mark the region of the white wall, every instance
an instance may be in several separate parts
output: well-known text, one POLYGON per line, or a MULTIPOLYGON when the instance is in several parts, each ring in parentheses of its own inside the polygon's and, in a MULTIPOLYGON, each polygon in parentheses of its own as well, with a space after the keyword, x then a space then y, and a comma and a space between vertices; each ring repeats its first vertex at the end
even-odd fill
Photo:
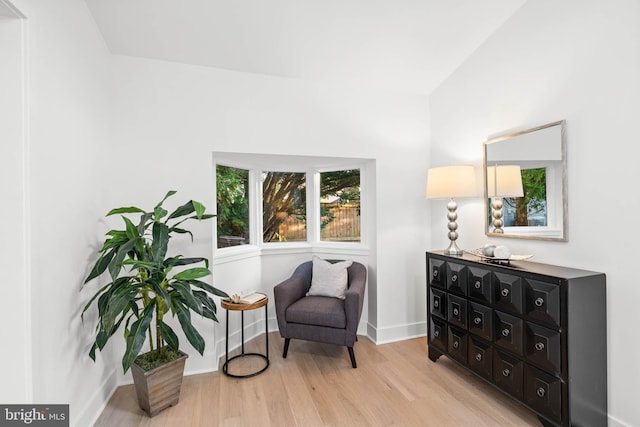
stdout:
MULTIPOLYGON (((640 357, 640 345, 637 338, 639 287, 633 266, 635 259, 634 245, 640 235, 634 216, 640 209, 640 201, 635 186, 640 180, 640 171, 634 151, 640 105, 640 3, 636 0, 616 0, 600 2, 536 0, 528 2, 430 96, 432 159, 433 164, 450 164, 471 161, 480 166, 482 158, 482 141, 503 131, 527 128, 562 119, 567 120, 569 241, 561 243, 486 237, 483 232, 483 210, 481 201, 461 202, 459 242, 464 249, 478 247, 489 240, 509 245, 514 253, 533 253, 536 261, 600 271, 607 274, 608 344, 608 396, 610 425, 640 425, 640 408, 637 404, 637 385, 640 378, 636 363, 640 357)), ((442 206, 431 207, 432 248, 445 247, 447 233, 434 231, 446 229, 442 206)))
MULTIPOLYGON (((0 194, 2 194, 2 204, 0 210, 0 224, 10 225, 3 227, 0 249, 0 270, 3 276, 1 287, 4 295, 9 296, 10 303, 6 303, 0 313, 0 342, 11 343, 11 351, 4 351, 0 376, 4 385, 0 390, 0 402, 17 403, 28 401, 31 396, 31 385, 29 296, 30 290, 27 285, 27 257, 26 244, 27 236, 26 203, 27 199, 26 184, 26 167, 25 156, 27 152, 25 125, 25 106, 24 93, 26 86, 25 78, 26 74, 24 56, 26 42, 24 36, 24 20, 19 12, 13 10, 5 16, 0 16, 0 100, 1 153, 0 158, 0 194)), ((0 0, 0 13, 5 5, 0 0)))
MULTIPOLYGON (((91 251, 95 250, 97 235, 96 224, 105 211, 100 199, 103 188, 110 184, 102 175, 104 154, 108 147, 108 53, 84 2, 80 0, 59 0, 55 2, 17 0, 13 3, 26 16, 28 112, 28 125, 25 153, 25 192, 27 248, 25 282, 3 286, 26 286, 32 303, 26 311, 30 319, 30 345, 25 360, 31 363, 24 378, 32 377, 32 384, 27 385, 33 391, 19 403, 70 403, 72 425, 89 425, 116 381, 113 371, 113 360, 95 364, 87 357, 92 326, 82 327, 79 316, 83 304, 90 295, 78 293, 87 270, 91 251)), ((22 322, 18 317, 9 323, 18 327, 22 322)), ((16 185, 20 185, 20 173, 16 171, 16 185)))

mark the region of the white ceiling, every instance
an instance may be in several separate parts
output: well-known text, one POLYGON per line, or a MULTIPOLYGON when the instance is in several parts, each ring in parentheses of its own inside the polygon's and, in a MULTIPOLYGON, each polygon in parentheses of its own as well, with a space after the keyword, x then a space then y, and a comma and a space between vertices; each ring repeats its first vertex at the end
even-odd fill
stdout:
POLYGON ((295 78, 328 81, 334 83, 415 92, 428 94, 441 82, 527 0, 158 0, 85 0, 111 52, 117 54, 158 59, 245 72, 295 78))

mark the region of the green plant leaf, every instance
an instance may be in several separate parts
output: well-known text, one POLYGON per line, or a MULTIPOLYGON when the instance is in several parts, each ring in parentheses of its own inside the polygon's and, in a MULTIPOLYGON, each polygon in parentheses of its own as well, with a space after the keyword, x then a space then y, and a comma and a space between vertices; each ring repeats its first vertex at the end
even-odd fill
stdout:
POLYGON ((209 269, 201 267, 194 267, 196 268, 191 268, 180 272, 173 276, 173 280, 189 280, 198 279, 210 275, 211 271, 209 269))
POLYGON ((168 307, 170 306, 171 302, 171 298, 167 291, 163 289, 161 285, 162 281, 155 281, 155 280, 149 283, 153 286, 152 287, 153 291, 155 292, 157 297, 162 299, 168 307))
POLYGON ((136 285, 133 281, 124 281, 119 288, 115 289, 111 294, 107 304, 106 309, 102 316, 102 322, 103 326, 106 331, 111 331, 115 323, 115 319, 122 313, 126 313, 125 308, 129 307, 129 304, 135 301, 135 298, 139 291, 140 285, 136 285))
POLYGON ((138 260, 128 259, 123 261, 123 265, 128 265, 132 267, 132 269, 138 269, 142 267, 144 267, 148 268, 152 270, 162 269, 163 267, 162 263, 158 263, 151 261, 144 261, 138 260))
POLYGON ((105 254, 101 255, 97 261, 89 274, 83 283, 85 284, 91 280, 101 275, 105 271, 112 259, 117 252, 113 249, 105 254))
POLYGON ((192 280, 190 282, 192 286, 196 286, 214 295, 225 298, 229 298, 230 297, 227 293, 212 286, 204 282, 197 280, 192 280))
POLYGON ((218 321, 214 314, 218 311, 214 301, 210 298, 206 292, 197 290, 193 290, 193 296, 199 300, 203 307, 202 311, 204 316, 209 318, 215 321, 218 321), (209 311, 212 315, 207 315, 209 311))
POLYGON ((122 216, 126 226, 126 234, 129 239, 135 239, 139 236, 138 229, 128 217, 122 216))
POLYGON ((189 310, 181 302, 174 298, 173 300, 174 304, 174 310, 176 313, 179 321, 187 339, 196 350, 202 355, 203 355, 205 347, 205 341, 192 324, 189 310))
POLYGON ((193 213, 195 210, 193 203, 194 202, 190 200, 190 201, 177 208, 174 212, 172 212, 168 219, 172 219, 177 218, 193 213))
POLYGON ((108 336, 104 330, 100 329, 96 337, 95 343, 99 350, 102 350, 106 344, 108 340, 108 336))
POLYGON ((119 245, 129 240, 127 236, 126 231, 120 230, 111 230, 105 234, 113 236, 109 239, 106 239, 100 252, 103 252, 108 249, 119 245))
POLYGON ((138 235, 143 236, 146 230, 150 224, 148 222, 153 216, 155 214, 151 213, 143 213, 145 214, 141 215, 140 220, 138 226, 138 235))
POLYGON ((186 265, 194 264, 200 262, 204 262, 208 268, 208 259, 203 257, 191 258, 182 258, 180 255, 175 257, 167 258, 163 263, 165 267, 172 267, 186 265))
POLYGON ((159 323, 159 327, 163 338, 170 348, 175 350, 179 350, 179 341, 177 336, 171 327, 164 322, 160 321, 159 323))
POLYGON ((124 207, 113 209, 105 216, 110 216, 115 214, 132 213, 146 213, 145 211, 139 208, 131 206, 132 207, 124 207))
POLYGON ((204 205, 199 202, 193 200, 191 201, 195 212, 198 219, 201 219, 206 209, 204 205))
POLYGON ((163 260, 166 255, 168 244, 170 238, 169 233, 169 228, 166 224, 159 222, 154 222, 152 230, 152 238, 153 236, 152 246, 153 260, 157 263, 162 264, 163 260))
POLYGON ((203 316, 216 322, 218 322, 215 312, 214 312, 207 308, 203 308, 203 316))
POLYGON ((155 222, 160 221, 163 217, 167 215, 168 211, 160 206, 156 206, 154 210, 154 216, 153 214, 154 220, 155 222))
POLYGON ((177 192, 173 190, 169 190, 171 191, 168 191, 162 200, 155 206, 154 210, 162 205, 166 199, 167 199, 177 193, 177 192))
POLYGON ((81 320, 84 321, 84 314, 89 308, 95 300, 98 297, 108 288, 112 285, 109 283, 100 288, 92 297, 86 304, 83 309, 81 315, 81 320))
POLYGON ((188 307, 199 314, 202 314, 202 304, 192 293, 191 287, 188 283, 177 280, 171 283, 172 288, 179 293, 182 299, 188 307))
POLYGON ((128 241, 122 245, 118 247, 116 256, 113 259, 109 264, 109 272, 112 280, 115 280, 120 272, 121 271, 123 262, 128 253, 133 249, 136 243, 137 239, 133 239, 128 241))
POLYGON ((156 303, 156 300, 151 300, 151 302, 144 310, 140 318, 134 322, 131 326, 130 332, 126 340, 126 349, 122 360, 122 364, 125 374, 137 356, 146 338, 146 332, 152 320, 156 303))
POLYGON ((189 234, 191 238, 191 241, 193 241, 193 235, 190 231, 180 228, 178 228, 174 226, 174 227, 171 228, 170 231, 173 232, 180 234, 189 234))
POLYGON ((97 343, 96 345, 95 341, 91 348, 89 352, 89 357, 95 362, 96 357, 95 353, 97 348, 97 343))

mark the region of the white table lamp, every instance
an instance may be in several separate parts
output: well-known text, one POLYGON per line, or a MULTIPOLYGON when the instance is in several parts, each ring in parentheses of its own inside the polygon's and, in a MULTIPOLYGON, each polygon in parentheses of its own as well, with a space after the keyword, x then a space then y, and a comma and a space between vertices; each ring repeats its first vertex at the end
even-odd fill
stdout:
POLYGON ((448 224, 450 243, 444 253, 450 255, 460 255, 464 252, 457 246, 456 241, 458 237, 457 228, 457 204, 453 198, 478 197, 478 192, 475 171, 473 165, 456 165, 443 167, 431 168, 428 172, 426 194, 427 199, 451 199, 447 205, 448 211, 447 217, 449 221, 448 224))

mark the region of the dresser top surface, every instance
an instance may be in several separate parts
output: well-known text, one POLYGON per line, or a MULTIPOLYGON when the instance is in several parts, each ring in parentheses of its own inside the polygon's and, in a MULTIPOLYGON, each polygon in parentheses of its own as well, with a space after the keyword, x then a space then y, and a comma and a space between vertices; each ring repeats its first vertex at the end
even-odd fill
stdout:
POLYGON ((473 254, 466 252, 459 256, 453 255, 446 255, 443 250, 436 250, 434 251, 427 251, 427 253, 454 263, 461 260, 474 263, 480 266, 488 267, 499 270, 514 272, 524 272, 568 279, 588 276, 603 275, 603 273, 549 264, 540 263, 529 261, 510 261, 509 264, 500 264, 491 262, 483 259, 473 254))

